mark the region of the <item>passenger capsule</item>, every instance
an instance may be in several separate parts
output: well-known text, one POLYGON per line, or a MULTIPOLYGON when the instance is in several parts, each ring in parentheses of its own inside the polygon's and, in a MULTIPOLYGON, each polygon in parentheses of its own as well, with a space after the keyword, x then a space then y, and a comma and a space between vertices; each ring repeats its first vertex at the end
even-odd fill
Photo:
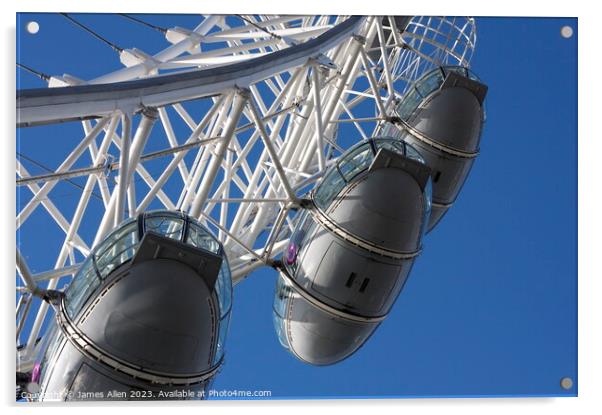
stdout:
POLYGON ((231 306, 232 284, 228 262, 222 246, 210 232, 195 220, 183 214, 165 211, 153 211, 124 222, 93 250, 56 304, 56 321, 46 336, 46 343, 32 372, 32 381, 39 385, 40 400, 169 399, 201 399, 222 364, 231 306))
POLYGON ((310 206, 302 211, 282 261, 274 302, 274 325, 281 343, 299 360, 316 365, 333 364, 350 356, 364 343, 387 315, 403 287, 413 263, 421 248, 421 242, 430 213, 431 195, 430 171, 416 150, 402 141, 386 138, 376 138, 364 141, 349 150, 327 171, 323 180, 312 193, 310 206))
MULTIPOLYGON (((483 104, 488 89, 474 74, 464 67, 440 67, 428 73, 420 79, 410 88, 397 108, 397 114, 402 121, 402 132, 397 132, 396 136, 410 144, 418 150, 432 171, 433 187, 433 207, 428 227, 428 231, 434 228, 456 199, 478 154, 481 134, 485 116, 483 104)), ((391 135, 396 128, 387 127, 384 132, 391 135)))

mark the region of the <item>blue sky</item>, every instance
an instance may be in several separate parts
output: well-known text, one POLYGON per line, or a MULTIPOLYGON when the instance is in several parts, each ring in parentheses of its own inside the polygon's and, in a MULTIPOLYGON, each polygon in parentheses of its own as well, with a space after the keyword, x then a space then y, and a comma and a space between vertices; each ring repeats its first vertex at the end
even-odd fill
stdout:
MULTIPOLYGON (((481 153, 457 202, 436 229, 424 239, 423 250, 402 293, 387 320, 354 356, 332 367, 312 367, 299 362, 281 348, 273 330, 271 311, 276 274, 271 270, 260 270, 235 288, 232 322, 226 348, 226 364, 213 386, 217 389, 272 390, 273 398, 304 397, 495 395, 575 395, 576 387, 566 392, 559 387, 561 377, 571 376, 577 385, 577 24, 576 19, 504 18, 477 18, 478 43, 471 67, 489 87, 487 99, 487 120, 481 144, 481 153), (571 25, 576 33, 570 40, 560 37, 561 26, 571 25)), ((120 67, 115 53, 56 14, 25 16, 17 24, 17 61, 50 74, 69 73, 87 79, 120 67), (26 35, 24 23, 33 18, 42 26, 37 36, 26 35)), ((17 150, 42 161, 46 152, 64 154, 81 137, 81 126, 73 124, 47 127, 43 136, 38 129, 19 130, 17 150)), ((105 35, 123 47, 136 46, 151 54, 166 46, 161 34, 114 16, 89 16, 79 19, 103 30, 105 35)), ((36 271, 47 270, 58 253, 48 251, 32 226, 23 231, 23 250, 36 271)), ((165 16, 146 16, 147 20, 166 26, 194 27, 199 16, 165 16)), ((64 183, 55 192, 62 197, 54 199, 70 217, 77 201, 77 190, 64 183)), ((61 231, 46 226, 47 220, 43 213, 35 213, 30 220, 44 231, 47 238, 60 237, 61 231)), ((41 81, 19 70, 18 87, 43 87, 41 81)), ((96 229, 83 229, 84 238, 89 242, 96 229)), ((33 173, 40 171, 24 162, 33 173)))

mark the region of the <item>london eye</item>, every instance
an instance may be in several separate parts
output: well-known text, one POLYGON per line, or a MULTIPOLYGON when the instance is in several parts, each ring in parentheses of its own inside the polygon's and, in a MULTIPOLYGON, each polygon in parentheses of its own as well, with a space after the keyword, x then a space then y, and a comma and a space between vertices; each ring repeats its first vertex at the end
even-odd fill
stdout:
POLYGON ((271 267, 278 276, 273 303, 274 329, 282 345, 295 358, 312 365, 332 365, 354 354, 388 315, 422 249, 422 241, 452 207, 479 152, 487 86, 469 69, 477 38, 475 20, 469 17, 232 15, 199 16, 196 27, 158 27, 139 15, 108 16, 161 32, 167 46, 154 54, 123 46, 117 32, 110 36, 75 13, 60 16, 89 39, 112 49, 121 68, 86 80, 74 73, 48 74, 26 62, 17 64, 47 85, 17 91, 17 127, 21 141, 52 136, 57 125, 69 125, 75 136, 64 140, 65 149, 31 155, 24 144, 18 148, 16 183, 21 204, 17 212, 17 391, 64 401, 74 391, 144 390, 161 400, 171 390, 205 391, 219 371, 225 351, 233 287, 262 267, 271 267), (75 204, 56 202, 63 188, 76 193, 75 204), (41 243, 54 260, 45 264, 35 257, 41 243), (40 223, 55 230, 46 237, 40 223))

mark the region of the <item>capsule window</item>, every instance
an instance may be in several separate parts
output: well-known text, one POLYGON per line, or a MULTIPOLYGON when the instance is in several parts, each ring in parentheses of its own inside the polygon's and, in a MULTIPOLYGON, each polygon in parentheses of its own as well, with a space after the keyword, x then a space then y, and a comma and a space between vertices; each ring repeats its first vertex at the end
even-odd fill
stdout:
POLYGON ((301 254, 302 249, 308 241, 306 237, 312 233, 315 222, 311 218, 306 209, 297 215, 301 217, 298 219, 296 227, 290 239, 287 251, 284 255, 284 262, 287 269, 292 277, 296 274, 298 263, 298 258, 301 254))
POLYGON ((276 294, 274 300, 273 309, 276 314, 283 318, 286 316, 286 308, 289 300, 293 295, 292 291, 292 287, 288 285, 282 277, 279 277, 277 283, 276 290, 276 294))
POLYGON ((219 333, 217 341, 216 352, 213 361, 214 365, 219 363, 222 358, 224 354, 225 348, 225 342, 228 330, 229 324, 229 320, 230 316, 228 315, 224 317, 220 320, 219 327, 219 333))
POLYGON ((350 181, 355 176, 369 167, 372 161, 373 156, 372 151, 369 145, 365 144, 352 151, 339 162, 339 168, 346 181, 350 181))
POLYGON ((434 184, 435 183, 438 182, 439 179, 441 175, 441 171, 437 171, 433 179, 434 184))
POLYGON ((317 189, 315 195, 314 199, 317 205, 323 209, 326 209, 330 204, 338 193, 342 190, 346 183, 344 178, 339 171, 339 169, 335 166, 327 175, 317 189))
POLYGON ((122 224, 119 228, 111 234, 95 248, 96 257, 98 258, 106 255, 110 251, 114 252, 115 244, 125 239, 132 237, 132 234, 137 240, 137 224, 135 219, 129 219, 126 223, 122 224))
POLYGON ((116 268, 130 259, 134 256, 138 247, 138 232, 137 223, 133 222, 121 230, 111 238, 109 238, 110 244, 103 244, 104 249, 99 249, 97 254, 95 254, 96 267, 99 271, 100 275, 103 279, 116 268))
POLYGON ((444 72, 453 72, 463 77, 468 77, 471 75, 465 67, 461 66, 448 66, 444 67, 444 72))
POLYGON ((220 310, 220 316, 222 318, 230 312, 232 299, 232 294, 231 277, 229 265, 226 257, 223 255, 222 261, 222 265, 217 278, 215 288, 219 302, 220 310))
POLYGON ((181 241, 184 225, 184 221, 182 218, 161 213, 161 215, 150 215, 146 217, 144 223, 145 227, 145 231, 151 231, 169 238, 181 241))
POLYGON ((398 106, 397 111, 400 118, 407 121, 414 111, 418 106, 422 100, 422 97, 415 88, 411 88, 404 98, 400 105, 398 106))
POLYGON ((100 285, 100 281, 96 271, 91 257, 89 257, 79 271, 75 276, 68 287, 65 292, 65 302, 68 315, 72 318, 78 313, 93 291, 100 285))
POLYGON ((423 164, 425 164, 425 162, 421 154, 413 147, 407 143, 404 142, 405 146, 405 152, 406 157, 419 162, 423 164))
POLYGON ((393 152, 401 155, 405 155, 405 148, 404 143, 400 141, 395 139, 382 138, 378 138, 373 140, 376 147, 376 152, 379 149, 384 148, 393 152))
POLYGON ((38 381, 45 381, 45 375, 50 367, 50 365, 54 363, 54 358, 64 338, 62 332, 56 324, 51 327, 50 332, 45 336, 48 336, 47 342, 45 346, 45 350, 44 355, 40 363, 40 375, 38 381))
POLYGON ((444 80, 443 74, 441 70, 437 69, 428 74, 421 80, 417 82, 416 88, 420 93, 424 97, 426 97, 435 91, 439 89, 442 84, 444 80))
POLYGON ((208 231, 201 227, 193 223, 189 223, 188 233, 186 239, 185 243, 208 251, 217 254, 219 250, 219 244, 215 238, 208 231))

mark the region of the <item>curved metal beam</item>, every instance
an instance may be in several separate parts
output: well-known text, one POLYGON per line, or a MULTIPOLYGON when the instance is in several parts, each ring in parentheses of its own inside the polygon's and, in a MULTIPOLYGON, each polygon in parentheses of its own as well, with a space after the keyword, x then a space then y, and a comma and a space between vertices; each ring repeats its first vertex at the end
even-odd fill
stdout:
POLYGON ((21 127, 99 117, 112 113, 116 110, 138 111, 148 107, 158 107, 189 100, 216 95, 230 88, 247 86, 275 74, 305 63, 307 59, 325 52, 346 38, 350 37, 363 21, 363 16, 352 16, 323 34, 306 42, 247 61, 204 70, 199 70, 111 84, 85 85, 56 88, 44 88, 21 90, 17 91, 17 126, 21 127))

